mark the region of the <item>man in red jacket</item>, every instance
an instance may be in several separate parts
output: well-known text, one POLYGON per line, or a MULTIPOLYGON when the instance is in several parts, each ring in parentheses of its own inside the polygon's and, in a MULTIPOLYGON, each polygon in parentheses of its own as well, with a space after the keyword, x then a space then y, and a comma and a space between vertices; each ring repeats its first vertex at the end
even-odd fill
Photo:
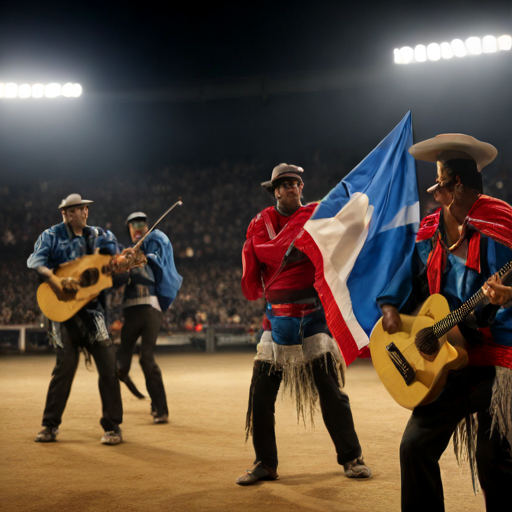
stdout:
POLYGON ((256 300, 264 295, 266 302, 266 316, 271 329, 265 331, 258 346, 251 385, 246 427, 247 435, 252 434, 256 457, 253 467, 236 479, 238 485, 250 485, 259 480, 273 480, 277 478, 278 459, 274 425, 275 402, 281 382, 295 396, 298 416, 304 419, 307 413, 312 414, 319 397, 324 421, 336 448, 338 463, 344 466, 346 476, 352 478, 369 478, 372 472, 364 463, 361 449, 355 429, 348 397, 342 390, 344 377, 344 363, 342 355, 327 326, 324 312, 315 288, 315 269, 313 263, 301 252, 294 248, 293 242, 316 207, 316 203, 303 206, 300 201, 304 184, 302 179, 303 169, 293 165, 281 164, 273 169, 271 181, 262 184, 275 196, 278 205, 263 210, 251 221, 242 254, 243 264, 242 290, 247 300, 256 300))

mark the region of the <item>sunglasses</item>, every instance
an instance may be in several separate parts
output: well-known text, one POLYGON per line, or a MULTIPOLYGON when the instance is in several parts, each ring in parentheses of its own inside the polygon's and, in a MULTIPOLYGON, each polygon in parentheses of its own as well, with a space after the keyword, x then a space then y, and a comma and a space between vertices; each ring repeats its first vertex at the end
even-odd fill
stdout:
POLYGON ((130 222, 130 224, 135 230, 144 228, 148 224, 144 221, 133 221, 135 222, 130 222))
POLYGON ((284 190, 289 190, 293 188, 300 188, 301 183, 297 181, 290 182, 286 181, 279 185, 279 187, 283 187, 286 189, 284 190))

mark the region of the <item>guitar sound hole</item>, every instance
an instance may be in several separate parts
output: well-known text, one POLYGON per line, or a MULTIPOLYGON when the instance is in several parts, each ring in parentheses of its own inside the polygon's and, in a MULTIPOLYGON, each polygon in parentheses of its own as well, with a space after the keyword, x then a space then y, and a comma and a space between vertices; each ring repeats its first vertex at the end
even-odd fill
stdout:
POLYGON ((83 272, 81 276, 79 281, 81 287, 88 287, 93 285, 97 283, 99 279, 100 273, 98 269, 93 267, 88 269, 83 272))

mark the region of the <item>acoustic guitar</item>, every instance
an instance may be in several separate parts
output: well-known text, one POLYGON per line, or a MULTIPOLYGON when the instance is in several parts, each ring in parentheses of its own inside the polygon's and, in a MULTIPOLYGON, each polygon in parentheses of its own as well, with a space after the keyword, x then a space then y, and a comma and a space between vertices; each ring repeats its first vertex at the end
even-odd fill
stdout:
POLYGON ((92 255, 87 255, 61 265, 54 271, 55 275, 61 278, 75 278, 79 283, 79 288, 74 299, 69 301, 62 301, 58 299, 55 293, 48 283, 42 283, 37 290, 37 300, 40 308, 48 319, 58 322, 63 322, 69 319, 73 316, 88 303, 99 295, 101 291, 112 286, 112 279, 111 275, 107 274, 106 269, 112 258, 111 255, 94 254, 92 255))
MULTIPOLYGON (((398 404, 411 410, 418 406, 430 403, 440 394, 446 383, 449 371, 459 369, 467 365, 468 357, 462 336, 452 331, 455 326, 471 313, 484 297, 483 290, 481 289, 457 309, 450 313, 448 302, 442 295, 436 294, 430 296, 422 306, 417 316, 400 314, 403 331, 391 335, 382 328, 382 317, 376 324, 371 335, 369 346, 373 363, 381 381, 398 404), (440 349, 433 361, 429 361, 422 356, 415 345, 415 341, 418 336, 436 337, 440 343, 440 349)), ((512 262, 508 262, 497 274, 501 278, 511 270, 512 262)))

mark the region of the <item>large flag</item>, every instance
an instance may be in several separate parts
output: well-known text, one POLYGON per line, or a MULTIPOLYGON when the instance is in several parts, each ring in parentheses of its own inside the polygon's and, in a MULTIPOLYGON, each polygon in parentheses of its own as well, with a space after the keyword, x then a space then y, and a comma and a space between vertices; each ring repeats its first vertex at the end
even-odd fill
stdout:
POLYGON ((306 254, 316 266, 316 288, 325 310, 328 325, 342 352, 347 364, 351 363, 369 343, 368 338, 374 325, 381 315, 376 299, 402 265, 407 263, 412 254, 419 225, 419 202, 416 176, 415 161, 407 150, 413 143, 411 114, 409 111, 392 132, 321 201, 309 220, 304 224, 304 231, 295 241, 295 246, 306 254))

